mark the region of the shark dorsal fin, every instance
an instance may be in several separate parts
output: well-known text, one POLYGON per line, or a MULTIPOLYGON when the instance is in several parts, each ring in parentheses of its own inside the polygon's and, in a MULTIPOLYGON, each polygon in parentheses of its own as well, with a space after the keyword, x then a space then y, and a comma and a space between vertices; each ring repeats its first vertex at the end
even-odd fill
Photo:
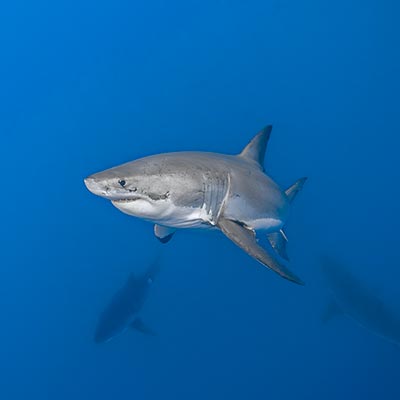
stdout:
POLYGON ((263 167, 264 158, 268 141, 272 130, 272 125, 268 125, 259 132, 247 145, 242 151, 239 156, 248 160, 254 161, 263 167))

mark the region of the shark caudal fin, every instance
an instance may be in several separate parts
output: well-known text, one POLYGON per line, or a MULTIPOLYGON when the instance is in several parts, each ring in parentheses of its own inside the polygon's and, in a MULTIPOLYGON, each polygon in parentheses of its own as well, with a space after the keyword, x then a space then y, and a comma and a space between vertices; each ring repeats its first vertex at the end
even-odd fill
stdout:
POLYGON ((274 251, 270 245, 265 249, 259 245, 256 239, 255 232, 245 227, 239 223, 228 219, 221 218, 218 223, 218 226, 224 234, 238 246, 255 259, 265 266, 271 269, 284 278, 298 284, 303 285, 304 283, 285 266, 275 258, 274 251))
POLYGON ((239 157, 256 162, 262 170, 263 168, 264 159, 267 145, 272 129, 272 125, 268 125, 259 132, 246 146, 239 155, 239 157))
POLYGON ((300 192, 304 185, 307 179, 307 177, 303 177, 303 178, 298 179, 295 183, 285 190, 285 193, 290 203, 293 202, 294 199, 299 192, 300 192))

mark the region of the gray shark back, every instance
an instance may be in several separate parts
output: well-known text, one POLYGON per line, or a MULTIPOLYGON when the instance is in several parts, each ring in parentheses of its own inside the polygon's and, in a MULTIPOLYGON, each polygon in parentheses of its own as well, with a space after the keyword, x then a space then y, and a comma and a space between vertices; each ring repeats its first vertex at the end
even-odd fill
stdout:
MULTIPOLYGON (((227 218, 240 220, 244 214, 249 225, 261 215, 266 218, 282 219, 286 217, 288 202, 287 198, 277 185, 262 171, 259 165, 241 157, 215 153, 199 152, 177 152, 151 156, 124 164, 116 168, 104 171, 111 175, 133 175, 146 176, 146 186, 141 189, 154 199, 160 198, 164 194, 176 207, 191 208, 191 209, 204 207, 205 211, 210 217, 210 222, 214 221, 220 213, 225 199, 226 205, 224 213, 227 218), (163 180, 158 179, 162 173, 163 180)), ((176 227, 184 227, 183 223, 178 222, 176 227)))

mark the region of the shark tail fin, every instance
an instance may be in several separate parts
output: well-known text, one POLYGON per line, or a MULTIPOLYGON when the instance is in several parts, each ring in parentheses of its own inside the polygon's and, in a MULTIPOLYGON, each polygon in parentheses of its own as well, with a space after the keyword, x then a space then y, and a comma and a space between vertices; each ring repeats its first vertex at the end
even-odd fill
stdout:
POLYGON ((264 158, 268 141, 272 130, 272 125, 268 125, 259 132, 246 146, 238 156, 245 159, 253 161, 260 165, 261 168, 263 168, 264 158))
POLYGON ((307 179, 307 177, 304 177, 297 180, 297 181, 288 188, 285 191, 285 193, 288 198, 289 202, 292 202, 298 193, 299 193, 307 179))

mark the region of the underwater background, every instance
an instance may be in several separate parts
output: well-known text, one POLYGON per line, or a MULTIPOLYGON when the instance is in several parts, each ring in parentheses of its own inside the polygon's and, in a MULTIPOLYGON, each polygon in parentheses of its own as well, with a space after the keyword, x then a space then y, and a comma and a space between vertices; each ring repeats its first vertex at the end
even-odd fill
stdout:
POLYGON ((321 316, 330 296, 321 276, 321 256, 334 257, 400 316, 399 161, 400 51, 399 3, 391 0, 215 1, 12 1, 0 5, 0 114, 2 185, 0 312, 0 399, 400 399, 400 347, 382 339, 345 316, 323 324, 321 316), (305 175, 309 179, 294 204, 287 227, 291 270, 305 281, 305 287, 294 285, 261 266, 218 232, 179 231, 165 246, 154 237, 152 225, 121 213, 108 202, 89 193, 82 180, 90 174, 146 155, 168 151, 197 150, 236 154, 266 124, 274 125, 265 163, 267 172, 284 188, 305 175), (104 344, 94 343, 93 336, 100 313, 131 272, 143 270, 160 255, 161 268, 141 315, 157 336, 130 331, 104 344))

